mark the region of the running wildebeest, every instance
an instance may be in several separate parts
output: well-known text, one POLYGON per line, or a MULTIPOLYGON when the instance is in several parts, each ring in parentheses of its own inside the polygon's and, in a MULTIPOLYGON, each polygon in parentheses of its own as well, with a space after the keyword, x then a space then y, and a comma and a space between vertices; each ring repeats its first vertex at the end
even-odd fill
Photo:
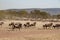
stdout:
POLYGON ((14 22, 12 22, 8 25, 10 26, 14 25, 14 22))
POLYGON ((53 24, 54 23, 51 23, 43 25, 44 30, 46 28, 47 30, 47 27, 51 27, 53 24))
POLYGON ((26 22, 28 23, 24 24, 25 28, 29 27, 30 26, 30 22, 26 22))
POLYGON ((21 23, 17 24, 16 24, 12 22, 12 23, 8 25, 11 26, 12 26, 13 31, 16 27, 17 28, 20 30, 21 27, 22 29, 22 24, 21 23))
POLYGON ((33 26, 36 26, 36 22, 35 22, 31 24, 29 23, 31 22, 26 22, 28 23, 24 24, 25 28, 33 26))
POLYGON ((60 24, 55 24, 57 25, 53 25, 54 29, 56 28, 60 28, 60 24))
POLYGON ((32 23, 34 24, 30 24, 30 26, 36 26, 36 22, 32 23))
POLYGON ((27 26, 27 24, 24 24, 25 29, 27 26))

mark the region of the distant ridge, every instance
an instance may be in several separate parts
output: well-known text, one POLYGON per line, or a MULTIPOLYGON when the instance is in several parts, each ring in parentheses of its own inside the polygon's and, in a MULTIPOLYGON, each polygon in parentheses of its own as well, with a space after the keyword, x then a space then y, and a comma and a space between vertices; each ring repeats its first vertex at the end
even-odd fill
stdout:
POLYGON ((25 11, 29 12, 33 10, 36 10, 45 11, 51 14, 52 15, 60 14, 60 8, 42 8, 44 9, 40 8, 29 8, 25 9, 7 9, 3 11, 5 11, 9 10, 14 11, 18 11, 16 12, 23 10, 27 10, 25 11))

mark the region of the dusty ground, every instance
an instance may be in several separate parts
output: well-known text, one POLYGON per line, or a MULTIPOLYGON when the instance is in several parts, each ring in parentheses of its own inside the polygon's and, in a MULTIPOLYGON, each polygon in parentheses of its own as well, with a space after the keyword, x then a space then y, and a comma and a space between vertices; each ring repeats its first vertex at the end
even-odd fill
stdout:
MULTIPOLYGON (((5 24, 1 27, 0 25, 0 40, 60 40, 60 29, 42 29, 42 25, 46 23, 50 23, 48 22, 39 22, 38 20, 36 27, 34 28, 30 28, 24 29, 24 28, 19 31, 17 28, 15 31, 11 31, 11 28, 10 30, 8 24, 12 21, 5 21, 5 24)), ((27 21, 14 21, 17 22, 21 22, 23 24, 27 22, 27 21)), ((53 24, 59 23, 60 22, 57 22, 53 24)), ((34 23, 30 21, 29 21, 29 22, 34 23)))

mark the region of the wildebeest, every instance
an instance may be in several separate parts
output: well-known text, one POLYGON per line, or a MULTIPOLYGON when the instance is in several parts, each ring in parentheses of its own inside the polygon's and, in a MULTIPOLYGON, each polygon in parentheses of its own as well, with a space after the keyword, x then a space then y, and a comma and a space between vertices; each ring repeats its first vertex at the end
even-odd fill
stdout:
POLYGON ((28 23, 24 24, 25 28, 30 27, 30 22, 26 22, 28 23))
POLYGON ((25 29, 27 26, 27 24, 24 24, 25 29))
POLYGON ((54 30, 56 28, 60 28, 60 24, 55 24, 57 25, 53 25, 54 30))
POLYGON ((43 25, 44 30, 46 28, 47 30, 47 27, 51 27, 53 24, 54 23, 51 23, 43 25))
POLYGON ((12 22, 8 25, 10 26, 14 25, 14 22, 12 22))
POLYGON ((31 22, 26 22, 28 23, 24 24, 25 28, 33 26, 36 26, 36 22, 35 22, 31 24, 29 23, 31 22))
POLYGON ((9 24, 10 27, 11 25, 13 30, 16 28, 18 28, 20 30, 21 27, 22 29, 22 24, 20 23, 17 24, 13 22, 9 24), (17 25, 18 26, 16 26, 16 25, 17 25))
POLYGON ((5 22, 0 22, 1 27, 4 23, 5 22))
POLYGON ((36 26, 36 22, 35 22, 31 24, 29 25, 31 26, 36 26))

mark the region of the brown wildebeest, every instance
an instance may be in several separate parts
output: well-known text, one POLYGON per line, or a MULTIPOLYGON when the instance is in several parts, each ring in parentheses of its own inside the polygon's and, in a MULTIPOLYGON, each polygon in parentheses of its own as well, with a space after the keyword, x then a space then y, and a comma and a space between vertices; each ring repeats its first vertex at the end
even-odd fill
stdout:
POLYGON ((53 25, 54 30, 56 28, 60 28, 60 24, 55 24, 57 25, 53 25))
POLYGON ((35 22, 32 24, 29 23, 31 22, 26 22, 28 23, 24 24, 25 28, 33 26, 36 26, 36 22, 35 22))
POLYGON ((26 22, 28 23, 24 24, 25 28, 29 27, 30 26, 30 22, 26 22))
POLYGON ((1 27, 4 23, 5 22, 0 22, 1 27))
POLYGON ((54 23, 51 23, 43 25, 44 30, 46 28, 47 30, 47 27, 51 27, 53 24, 54 23))
POLYGON ((22 24, 20 23, 18 24, 12 23, 8 25, 13 27, 11 28, 14 30, 16 28, 20 30, 21 27, 22 29, 22 24), (16 25, 17 25, 17 26, 16 27, 16 25))
POLYGON ((14 25, 14 22, 12 22, 8 25, 10 26, 14 25))
POLYGON ((36 26, 36 22, 32 23, 34 24, 30 24, 30 26, 36 26))
POLYGON ((24 27, 27 28, 27 24, 24 24, 24 27))

